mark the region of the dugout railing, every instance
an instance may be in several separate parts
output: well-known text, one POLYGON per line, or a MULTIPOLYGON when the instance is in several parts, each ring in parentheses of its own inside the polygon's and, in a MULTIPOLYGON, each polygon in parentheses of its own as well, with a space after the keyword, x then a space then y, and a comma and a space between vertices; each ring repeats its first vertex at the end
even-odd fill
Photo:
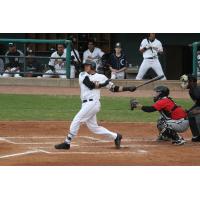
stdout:
MULTIPOLYGON (((10 43, 23 44, 23 56, 10 56, 0 55, 0 58, 10 58, 8 57, 23 58, 24 60, 23 67, 23 71, 17 72, 7 72, 5 73, 12 74, 26 74, 31 73, 26 71, 26 60, 27 58, 40 59, 50 59, 50 58, 54 59, 53 57, 45 56, 34 56, 36 55, 28 56, 27 53, 27 44, 64 44, 66 48, 66 59, 64 60, 66 73, 62 74, 56 73, 56 75, 66 75, 66 78, 70 79, 70 75, 71 57, 71 44, 72 44, 71 40, 57 39, 57 40, 39 39, 0 39, 0 44, 6 44, 10 43)), ((43 75, 48 73, 40 72, 42 73, 37 72, 33 72, 33 74, 37 75, 41 74, 43 75)), ((55 75, 53 72, 52 75, 55 75)), ((49 76, 49 73, 48 74, 49 76)))
POLYGON ((200 67, 198 61, 198 56, 197 54, 198 48, 200 45, 200 41, 192 43, 192 59, 193 71, 193 75, 194 75, 198 78, 200 78, 200 67))

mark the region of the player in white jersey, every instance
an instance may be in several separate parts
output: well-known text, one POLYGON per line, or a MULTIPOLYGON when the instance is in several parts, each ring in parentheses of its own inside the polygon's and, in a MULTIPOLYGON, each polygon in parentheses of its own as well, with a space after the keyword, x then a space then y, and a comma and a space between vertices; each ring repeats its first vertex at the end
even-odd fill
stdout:
POLYGON ((85 63, 87 59, 88 60, 95 62, 97 66, 97 71, 98 69, 101 65, 101 59, 104 54, 104 52, 99 48, 95 47, 95 44, 93 40, 89 40, 88 43, 88 50, 84 51, 83 56, 83 63, 85 63))
MULTIPOLYGON (((161 42, 155 38, 155 34, 154 33, 150 33, 148 38, 143 39, 142 43, 141 43, 139 51, 142 53, 143 53, 143 61, 139 69, 139 71, 136 77, 136 80, 142 80, 147 71, 151 68, 154 70, 157 75, 164 75, 161 64, 160 63, 157 55, 163 53, 163 48, 161 42)), ((166 79, 165 75, 162 80, 166 80, 166 79)))
MULTIPOLYGON (((58 44, 57 47, 57 51, 53 53, 52 53, 51 57, 52 57, 49 62, 49 68, 51 69, 45 72, 46 74, 43 75, 44 78, 48 78, 52 77, 56 73, 58 73, 60 78, 66 78, 66 74, 65 76, 66 71, 65 67, 66 55, 66 50, 64 46, 64 44, 58 44)), ((76 66, 72 65, 70 67, 70 78, 75 78, 75 67, 76 66)), ((78 61, 77 60, 75 56, 73 51, 72 50, 71 55, 74 59, 74 61, 78 61)), ((77 56, 79 56, 78 52, 76 51, 77 56)))
POLYGON ((96 114, 100 111, 100 88, 105 87, 106 87, 112 92, 117 92, 128 91, 132 92, 136 90, 136 86, 124 87, 120 86, 116 86, 104 75, 96 73, 96 63, 91 61, 87 61, 84 65, 84 72, 81 72, 79 76, 79 81, 81 92, 81 97, 82 105, 81 109, 74 118, 70 126, 70 129, 65 141, 63 143, 55 145, 56 150, 57 149, 70 149, 70 144, 72 140, 77 134, 81 123, 86 123, 86 124, 90 131, 91 131, 96 134, 99 134, 106 135, 113 139, 115 143, 116 148, 120 148, 120 146, 122 137, 123 136, 118 133, 113 132, 103 127, 98 125, 97 122, 96 114))

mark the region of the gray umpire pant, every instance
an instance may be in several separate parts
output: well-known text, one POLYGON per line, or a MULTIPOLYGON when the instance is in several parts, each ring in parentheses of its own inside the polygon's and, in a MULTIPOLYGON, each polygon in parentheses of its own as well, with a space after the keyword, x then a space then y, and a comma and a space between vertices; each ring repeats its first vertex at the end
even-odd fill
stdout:
POLYGON ((192 109, 189 113, 188 115, 190 128, 193 136, 194 137, 200 136, 200 114, 192 114, 192 113, 191 111, 196 110, 200 110, 200 107, 196 107, 192 109))

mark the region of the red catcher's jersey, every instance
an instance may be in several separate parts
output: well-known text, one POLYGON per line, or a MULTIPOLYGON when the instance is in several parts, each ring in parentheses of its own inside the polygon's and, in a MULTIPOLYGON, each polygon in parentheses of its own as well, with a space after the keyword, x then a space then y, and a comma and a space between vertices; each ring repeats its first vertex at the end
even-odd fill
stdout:
POLYGON ((173 100, 167 97, 166 97, 164 98, 163 98, 157 101, 153 106, 157 111, 163 112, 163 114, 164 114, 168 117, 174 120, 178 120, 182 118, 186 118, 187 117, 187 113, 186 112, 182 107, 178 106, 176 106, 176 105, 173 101, 173 100))

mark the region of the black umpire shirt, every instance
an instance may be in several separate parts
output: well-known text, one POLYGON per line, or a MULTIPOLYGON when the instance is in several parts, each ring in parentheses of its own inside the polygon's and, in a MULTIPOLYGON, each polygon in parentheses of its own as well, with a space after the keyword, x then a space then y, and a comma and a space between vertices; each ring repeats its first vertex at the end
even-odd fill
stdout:
POLYGON ((115 53, 112 53, 110 56, 108 63, 113 69, 119 70, 123 68, 128 66, 128 63, 125 55, 122 53, 120 57, 117 57, 115 53))
POLYGON ((199 107, 200 105, 200 86, 195 86, 197 87, 192 88, 189 90, 189 94, 193 101, 195 101, 195 105, 191 108, 199 107))

